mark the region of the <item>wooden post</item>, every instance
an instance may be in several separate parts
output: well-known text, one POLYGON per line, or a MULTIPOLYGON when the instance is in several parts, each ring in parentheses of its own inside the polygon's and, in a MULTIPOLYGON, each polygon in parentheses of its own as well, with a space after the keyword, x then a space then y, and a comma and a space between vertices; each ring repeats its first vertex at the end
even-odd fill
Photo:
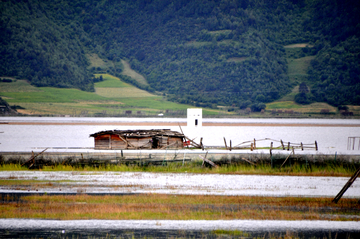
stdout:
POLYGON ((271 142, 270 149, 270 157, 272 157, 272 154, 273 142, 271 142))
POLYGON ((315 141, 315 150, 318 151, 318 148, 317 141, 315 141))
POLYGON ((200 141, 200 146, 203 151, 204 149, 204 147, 202 142, 203 138, 201 136, 200 141))
POLYGON ((39 153, 35 155, 34 154, 33 150, 32 153, 32 157, 27 161, 20 166, 23 166, 29 162, 33 161, 32 162, 28 168, 31 168, 35 163, 35 158, 45 152, 48 148, 45 149, 39 153))
POLYGON ((225 147, 227 150, 227 145, 225 137, 222 138, 224 138, 225 147))
POLYGON ((333 202, 337 203, 341 198, 342 196, 346 191, 352 184, 356 179, 359 176, 360 172, 360 167, 359 167, 352 177, 349 180, 344 186, 342 189, 336 196, 332 201, 333 202))
POLYGON ((253 143, 251 143, 251 151, 253 151, 254 147, 253 148, 253 143))
POLYGON ((302 141, 301 144, 301 150, 304 150, 302 141))
POLYGON ((283 163, 280 167, 281 168, 286 162, 289 158, 292 153, 291 151, 290 153, 283 163))
POLYGON ((254 149, 256 149, 256 141, 254 137, 254 149))
POLYGON ((230 152, 232 149, 232 141, 230 139, 230 152))
POLYGON ((280 140, 282 147, 283 150, 285 150, 285 148, 282 140, 280 140))
POLYGON ((290 142, 288 142, 287 150, 289 151, 290 149, 290 142))

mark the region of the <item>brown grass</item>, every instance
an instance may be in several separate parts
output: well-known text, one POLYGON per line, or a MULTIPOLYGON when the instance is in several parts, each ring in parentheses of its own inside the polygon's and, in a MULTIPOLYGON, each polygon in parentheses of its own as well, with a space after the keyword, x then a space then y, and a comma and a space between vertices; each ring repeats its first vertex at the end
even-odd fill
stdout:
POLYGON ((290 198, 230 196, 171 195, 145 194, 140 195, 100 196, 81 195, 71 196, 29 196, 23 197, 21 201, 15 202, 5 202, 12 199, 1 198, 4 202, 0 205, 0 218, 35 218, 58 219, 68 220, 73 219, 114 219, 119 220, 138 219, 146 219, 191 220, 218 220, 247 219, 272 220, 320 220, 326 218, 326 220, 351 220, 360 221, 359 217, 348 218, 343 214, 350 215, 358 215, 360 209, 360 205, 356 199, 343 199, 337 204, 333 204, 329 198, 290 198))

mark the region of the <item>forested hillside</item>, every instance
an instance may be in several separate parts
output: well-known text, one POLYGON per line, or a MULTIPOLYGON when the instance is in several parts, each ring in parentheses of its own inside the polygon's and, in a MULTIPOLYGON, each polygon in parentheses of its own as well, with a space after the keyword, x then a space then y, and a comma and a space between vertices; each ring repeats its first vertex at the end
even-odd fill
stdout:
POLYGON ((333 105, 352 104, 360 105, 360 80, 359 5, 358 1, 322 0, 307 1, 303 0, 139 0, 9 0, 0 2, 0 42, 0 75, 28 79, 33 85, 40 86, 73 87, 92 92, 95 79, 92 74, 96 72, 105 70, 114 75, 121 76, 121 59, 127 60, 133 69, 145 76, 148 84, 136 83, 127 77, 123 78, 146 90, 161 92, 171 100, 200 106, 213 107, 220 105, 231 105, 243 108, 250 107, 256 111, 266 108, 264 103, 276 100, 291 91, 293 87, 302 83, 289 79, 287 72, 287 57, 297 58, 311 55, 315 56, 308 71, 308 79, 303 80, 311 90, 298 93, 299 103, 309 103, 313 101, 324 101, 333 105), (92 69, 86 54, 96 54, 101 58, 113 61, 113 66, 106 69, 92 69), (283 46, 295 43, 307 43, 308 47, 302 48, 299 54, 289 56, 283 46))

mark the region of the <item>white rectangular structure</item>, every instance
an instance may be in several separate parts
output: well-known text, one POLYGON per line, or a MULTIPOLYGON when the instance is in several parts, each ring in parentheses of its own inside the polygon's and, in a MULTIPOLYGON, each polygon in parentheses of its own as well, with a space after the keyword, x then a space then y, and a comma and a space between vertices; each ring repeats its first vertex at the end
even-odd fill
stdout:
POLYGON ((187 111, 187 126, 194 127, 202 126, 202 109, 200 108, 188 108, 187 111))

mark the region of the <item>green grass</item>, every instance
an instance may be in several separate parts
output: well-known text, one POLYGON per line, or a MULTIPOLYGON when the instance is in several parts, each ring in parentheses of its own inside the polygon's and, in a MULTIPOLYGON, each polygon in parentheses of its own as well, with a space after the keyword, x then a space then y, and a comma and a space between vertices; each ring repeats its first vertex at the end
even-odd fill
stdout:
POLYGON ((110 67, 114 67, 114 63, 112 61, 108 60, 104 60, 100 58, 99 57, 97 54, 86 54, 87 57, 90 62, 90 64, 89 68, 94 68, 92 67, 98 68, 98 67, 105 71, 106 70, 110 68, 110 67))
POLYGON ((288 63, 288 75, 290 79, 291 80, 299 84, 303 81, 307 82, 307 70, 310 64, 310 62, 313 58, 314 60, 314 56, 307 56, 302 58, 294 59, 289 58, 287 59, 288 63))
POLYGON ((41 92, 41 89, 31 85, 26 81, 24 80, 14 80, 13 82, 9 83, 0 82, 0 91, 1 93, 6 92, 41 92))
POLYGON ((95 87, 104 88, 117 88, 134 87, 129 84, 122 81, 118 78, 114 76, 107 74, 95 74, 95 78, 100 78, 101 75, 103 78, 103 80, 104 81, 95 83, 95 87))
MULTIPOLYGON (((126 110, 141 111, 151 113, 163 112, 167 109, 176 110, 184 110, 192 106, 186 105, 178 104, 164 100, 161 96, 151 94, 122 81, 118 78, 108 74, 101 74, 104 80, 95 84, 96 92, 87 92, 76 89, 69 89, 49 87, 36 87, 32 86, 27 82, 23 80, 19 80, 9 83, 0 82, 0 96, 7 100, 11 105, 18 105, 26 109, 24 110, 19 110, 20 113, 29 114, 54 115, 63 115, 67 114, 74 115, 84 112, 90 115, 106 112, 105 114, 120 114, 126 110)), ((100 74, 96 74, 96 77, 100 77, 100 74)))
POLYGON ((123 66, 123 70, 122 74, 128 76, 132 78, 139 83, 146 86, 148 83, 144 77, 140 74, 133 70, 131 68, 129 64, 129 63, 124 60, 121 60, 121 62, 123 66))
MULTIPOLYGON (((73 165, 75 166, 58 164, 51 166, 45 166, 40 170, 45 171, 82 171, 90 174, 94 172, 112 171, 115 172, 142 172, 175 173, 189 173, 212 174, 230 174, 253 175, 274 175, 321 176, 340 176, 349 177, 355 172, 358 166, 357 164, 347 164, 339 162, 327 162, 326 164, 298 162, 292 159, 288 160, 287 164, 280 168, 280 166, 286 158, 281 159, 274 159, 274 165, 272 168, 270 162, 259 163, 255 166, 244 162, 240 162, 229 164, 224 164, 217 168, 205 167, 202 166, 202 161, 197 161, 187 162, 183 165, 182 163, 170 162, 163 165, 153 165, 150 163, 145 163, 141 165, 140 163, 127 165, 123 164, 106 164, 94 166, 89 165, 81 166, 73 165)), ((0 167, 0 171, 28 170, 17 164, 2 164, 0 167)), ((213 162, 221 164, 215 161, 213 162)))
POLYGON ((95 94, 91 92, 87 92, 76 89, 65 89, 50 87, 42 87, 36 92, 1 92, 0 95, 7 97, 9 103, 14 103, 18 104, 23 103, 42 103, 46 102, 57 103, 72 103, 82 101, 103 101, 108 99, 101 96, 95 94))

